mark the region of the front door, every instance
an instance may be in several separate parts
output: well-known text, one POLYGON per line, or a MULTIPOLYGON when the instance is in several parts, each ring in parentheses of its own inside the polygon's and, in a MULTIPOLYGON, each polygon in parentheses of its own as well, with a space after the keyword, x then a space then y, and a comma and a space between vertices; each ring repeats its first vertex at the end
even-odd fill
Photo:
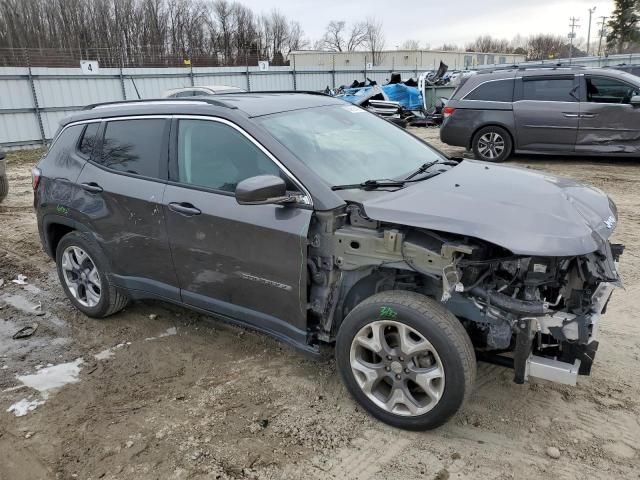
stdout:
POLYGON ((579 96, 579 84, 573 75, 556 76, 535 76, 523 77, 520 82, 516 82, 516 90, 513 107, 517 133, 516 148, 520 150, 531 150, 564 153, 573 152, 578 130, 580 109, 579 96))
POLYGON ((640 94, 640 88, 629 83, 610 77, 589 75, 584 77, 584 95, 582 100, 578 136, 575 151, 593 153, 631 153, 640 154, 640 107, 631 105, 631 97, 640 94))
POLYGON ((306 205, 239 205, 233 195, 238 181, 258 175, 269 174, 284 176, 293 189, 297 189, 289 176, 261 146, 234 125, 223 120, 183 118, 174 121, 177 132, 172 163, 172 181, 165 191, 163 203, 174 264, 179 280, 183 302, 207 310, 217 312, 260 328, 278 336, 304 343, 306 338, 307 280, 307 236, 312 210, 306 205))

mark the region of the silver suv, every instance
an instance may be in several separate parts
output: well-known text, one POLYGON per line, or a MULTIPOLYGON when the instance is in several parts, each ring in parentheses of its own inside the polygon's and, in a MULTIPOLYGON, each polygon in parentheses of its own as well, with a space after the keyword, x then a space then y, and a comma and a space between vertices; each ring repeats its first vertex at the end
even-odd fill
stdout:
POLYGON ((478 74, 467 79, 454 93, 443 112, 445 117, 440 133, 443 143, 472 149, 476 158, 499 163, 514 153, 615 155, 640 156, 640 78, 628 73, 607 69, 573 67, 537 68, 504 70, 478 74))

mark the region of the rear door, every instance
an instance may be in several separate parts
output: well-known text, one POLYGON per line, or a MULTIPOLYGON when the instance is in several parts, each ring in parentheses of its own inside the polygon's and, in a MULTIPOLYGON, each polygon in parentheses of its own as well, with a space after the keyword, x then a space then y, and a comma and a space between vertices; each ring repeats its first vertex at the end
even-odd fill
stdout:
POLYGON ((295 184, 274 157, 242 130, 226 120, 201 117, 174 119, 173 130, 170 181, 164 196, 165 213, 173 259, 179 280, 183 302, 194 306, 226 315, 284 337, 293 338, 301 344, 306 340, 307 286, 307 234, 312 213, 308 205, 238 205, 234 193, 237 183, 246 178, 265 174, 280 175, 289 182, 291 190, 299 190, 300 184, 295 184))
POLYGON ((83 169, 77 181, 82 190, 78 208, 85 217, 80 221, 92 230, 111 264, 114 282, 131 290, 141 290, 174 300, 180 300, 175 272, 172 265, 162 205, 162 200, 168 175, 168 146, 170 119, 159 117, 143 117, 109 121, 102 124, 96 148, 83 169))
POLYGON ((633 153, 638 154, 640 150, 640 108, 632 105, 630 101, 632 96, 640 94, 640 87, 613 77, 594 75, 584 75, 583 80, 583 92, 576 151, 592 153, 633 153))
POLYGON ((529 150, 559 152, 573 152, 578 132, 580 108, 579 97, 579 80, 572 74, 567 75, 525 76, 517 81, 513 107, 517 131, 516 148, 522 150, 529 150))

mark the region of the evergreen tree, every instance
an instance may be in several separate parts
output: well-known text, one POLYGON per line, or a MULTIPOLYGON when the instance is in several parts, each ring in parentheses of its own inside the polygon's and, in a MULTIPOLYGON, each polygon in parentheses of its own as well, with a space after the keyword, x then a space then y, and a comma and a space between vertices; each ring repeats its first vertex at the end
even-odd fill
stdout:
POLYGON ((607 37, 607 42, 609 49, 619 53, 624 53, 633 49, 637 49, 640 41, 640 32, 638 26, 640 19, 639 13, 640 9, 640 0, 615 0, 615 8, 611 19, 608 23, 609 31, 607 37))

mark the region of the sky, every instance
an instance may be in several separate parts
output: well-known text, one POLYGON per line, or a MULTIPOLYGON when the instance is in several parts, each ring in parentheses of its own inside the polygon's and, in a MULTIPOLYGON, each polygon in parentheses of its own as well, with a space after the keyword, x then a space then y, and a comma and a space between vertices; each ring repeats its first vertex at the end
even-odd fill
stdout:
POLYGON ((369 16, 373 16, 382 21, 386 38, 385 49, 394 49, 408 39, 417 39, 422 47, 427 44, 433 49, 445 43, 453 43, 461 46, 481 35, 489 34, 494 37, 510 39, 518 34, 525 36, 537 33, 550 33, 566 36, 569 31, 569 17, 574 16, 580 19, 576 36, 586 41, 589 16, 588 8, 596 7, 592 20, 591 38, 597 35, 599 16, 610 15, 614 8, 613 1, 587 0, 408 0, 401 1, 382 0, 238 0, 256 12, 264 12, 276 8, 289 18, 300 22, 307 38, 313 41, 321 37, 329 20, 343 20, 348 23, 360 21, 369 16))

